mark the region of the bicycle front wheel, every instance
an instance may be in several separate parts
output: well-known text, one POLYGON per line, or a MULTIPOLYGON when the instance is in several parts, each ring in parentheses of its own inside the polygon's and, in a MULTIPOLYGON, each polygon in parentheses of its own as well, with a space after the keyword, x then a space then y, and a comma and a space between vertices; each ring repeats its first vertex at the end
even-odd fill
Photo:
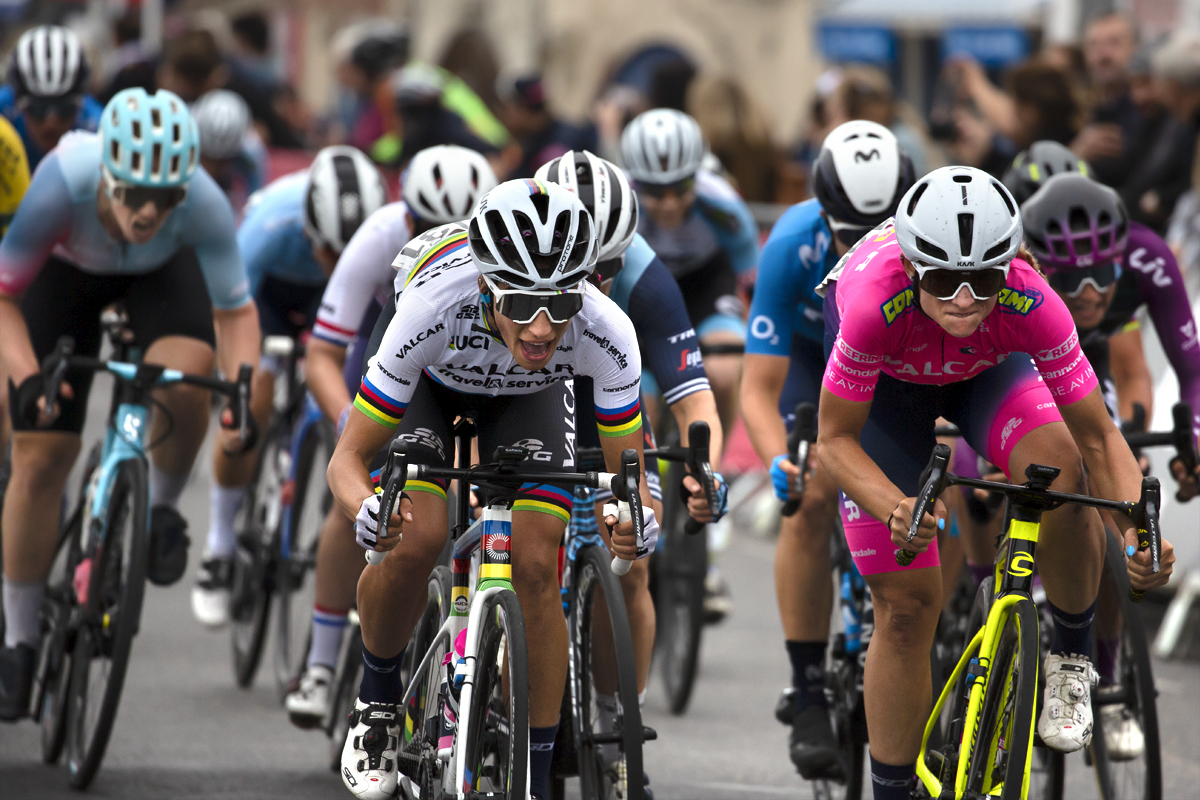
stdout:
POLYGON ((644 797, 643 776, 643 734, 631 632, 620 582, 611 571, 608 551, 599 546, 586 546, 579 551, 574 567, 574 587, 569 624, 574 668, 570 672, 576 749, 583 800, 602 800, 613 795, 628 800, 640 800, 644 797), (604 720, 602 702, 615 703, 608 711, 616 719, 604 720), (612 699, 602 701, 600 695, 612 699))
POLYGON ((146 464, 139 460, 128 460, 119 464, 106 510, 104 540, 89 544, 84 566, 87 576, 87 602, 72 654, 72 669, 67 702, 68 724, 67 747, 70 786, 84 790, 94 777, 103 758, 119 704, 134 635, 138 631, 144 593, 149 544, 146 464))
POLYGON ((1020 599, 1003 612, 996 650, 987 674, 987 681, 967 778, 967 789, 982 795, 994 795, 1006 800, 1023 800, 1029 754, 1032 741, 1037 697, 1039 652, 1037 610, 1031 600, 1020 599))
MULTIPOLYGON (((663 544, 661 550, 652 559, 655 572, 655 603, 657 618, 656 656, 660 662, 671 713, 678 715, 683 714, 689 704, 698 668, 703 622, 704 582, 708 567, 707 538, 706 533, 688 534, 684 529, 688 515, 686 509, 676 497, 664 504, 663 544)), ((673 464, 664 485, 669 487, 678 486, 683 476, 683 465, 673 464)))
POLYGON ((465 750, 466 775, 471 776, 472 790, 481 794, 491 793, 497 800, 525 800, 529 757, 529 676, 524 618, 516 595, 512 590, 501 590, 485 599, 480 621, 479 641, 465 750))
POLYGON ((1109 647, 1111 675, 1102 676, 1102 685, 1091 694, 1094 723, 1091 754, 1101 797, 1105 800, 1159 800, 1162 796, 1161 754, 1155 688, 1148 645, 1139 608, 1129 600, 1129 582, 1120 547, 1110 538, 1106 554, 1105 572, 1095 630, 1098 648, 1109 647), (1119 629, 1115 642, 1104 635, 1104 631, 1113 628, 1119 629))

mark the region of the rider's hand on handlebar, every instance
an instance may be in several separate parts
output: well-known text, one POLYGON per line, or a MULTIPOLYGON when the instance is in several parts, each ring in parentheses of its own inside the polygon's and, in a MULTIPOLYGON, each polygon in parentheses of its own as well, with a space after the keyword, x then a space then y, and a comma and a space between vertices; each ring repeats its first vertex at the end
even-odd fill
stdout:
POLYGON ((656 546, 660 530, 653 509, 643 506, 643 546, 638 550, 632 520, 619 523, 616 516, 610 513, 605 516, 604 520, 610 533, 610 550, 614 556, 627 561, 631 561, 643 558, 653 552, 656 546))
POLYGON ((59 391, 60 402, 47 413, 43 391, 45 382, 41 373, 34 373, 16 386, 9 379, 9 391, 10 403, 15 410, 13 416, 25 420, 39 429, 48 428, 58 417, 61 411, 61 399, 74 399, 73 388, 65 380, 60 384, 59 391))
POLYGON ((786 502, 792 499, 791 490, 794 478, 800 475, 800 470, 785 454, 774 457, 770 467, 770 475, 775 494, 781 502, 786 502))
POLYGON ((252 417, 249 421, 248 435, 244 439, 240 433, 238 427, 234 425, 234 411, 227 406, 220 414, 220 428, 218 432, 218 441, 225 455, 231 457, 237 457, 251 450, 254 446, 256 439, 256 426, 252 417))
POLYGON ((933 513, 926 512, 920 526, 916 537, 910 542, 906 542, 916 501, 915 497, 908 497, 901 501, 892 513, 890 528, 892 542, 903 549, 919 553, 925 552, 939 530, 939 524, 943 529, 949 513, 940 498, 934 501, 933 513))
POLYGON ((1160 562, 1160 571, 1156 574, 1152 573, 1151 554, 1149 549, 1137 550, 1137 531, 1132 528, 1125 532, 1125 540, 1127 571, 1132 587, 1143 592, 1166 584, 1172 574, 1175 557, 1172 545, 1164 539, 1161 540, 1160 562), (1134 547, 1134 556, 1128 556, 1129 547, 1134 547))
POLYGON ((690 516, 698 522, 704 523, 717 522, 728 510, 728 485, 720 473, 714 473, 719 512, 717 516, 713 516, 702 486, 698 480, 690 475, 685 475, 683 479, 683 485, 688 495, 687 506, 690 516))
POLYGON ((1178 485, 1177 499, 1185 503, 1200 494, 1200 465, 1198 465, 1195 472, 1191 475, 1187 475, 1182 460, 1177 457, 1172 459, 1170 466, 1171 471, 1178 485))
POLYGON ((386 552, 395 548, 401 541, 404 522, 412 522, 412 501, 406 493, 402 493, 397 505, 398 513, 393 513, 388 521, 387 538, 378 539, 378 520, 381 498, 378 494, 368 495, 362 502, 355 521, 356 540, 362 548, 379 552, 386 552))

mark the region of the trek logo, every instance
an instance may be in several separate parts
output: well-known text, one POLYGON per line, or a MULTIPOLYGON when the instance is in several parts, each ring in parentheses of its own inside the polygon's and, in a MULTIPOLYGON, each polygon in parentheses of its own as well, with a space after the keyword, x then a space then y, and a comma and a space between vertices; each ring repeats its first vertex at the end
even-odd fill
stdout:
POLYGON ((1016 313, 1026 317, 1034 309, 1040 306, 1045 298, 1040 291, 1027 287, 1023 292, 1006 287, 1000 291, 997 307, 1002 313, 1016 313))
POLYGON ((855 163, 868 162, 882 157, 878 149, 874 149, 865 153, 860 151, 856 151, 854 159, 855 163))
POLYGON ((889 327, 899 316, 913 307, 914 301, 914 291, 910 288, 906 288, 898 293, 880 306, 882 312, 889 327))
POLYGON ((448 346, 451 351, 461 351, 469 349, 482 349, 486 351, 490 350, 490 337, 479 335, 465 335, 459 336, 452 336, 448 346))
POLYGON ((694 329, 689 329, 681 333, 669 336, 668 339, 669 343, 674 344, 695 337, 695 333, 694 329))
POLYGON ((690 368, 698 367, 702 367, 703 363, 700 350, 696 349, 682 352, 680 365, 677 371, 682 372, 690 368))
POLYGON ((1028 577, 1032 575, 1032 566, 1034 562, 1034 558, 1031 554, 1024 552, 1018 552, 1013 557, 1008 567, 1008 572, 1015 577, 1028 577))
POLYGON ((438 323, 434 328, 430 328, 410 340, 396 355, 398 358, 402 359, 421 342, 445 329, 444 323, 438 323))

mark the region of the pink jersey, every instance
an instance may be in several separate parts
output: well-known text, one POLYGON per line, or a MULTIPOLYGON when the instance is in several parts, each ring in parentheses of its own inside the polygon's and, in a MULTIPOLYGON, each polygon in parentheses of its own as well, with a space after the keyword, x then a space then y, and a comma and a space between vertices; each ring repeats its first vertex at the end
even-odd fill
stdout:
POLYGON ((822 384, 837 396, 854 401, 871 400, 880 371, 894 378, 912 383, 941 385, 970 379, 1014 353, 1029 353, 1058 405, 1070 404, 1087 396, 1098 384, 1095 372, 1083 354, 1071 315, 1060 298, 1033 267, 1019 258, 1013 261, 996 306, 973 334, 963 338, 954 338, 916 307, 912 282, 903 270, 900 247, 890 226, 862 242, 847 258, 837 277, 835 320, 828 319, 832 310, 826 304, 827 328, 838 331, 822 384))

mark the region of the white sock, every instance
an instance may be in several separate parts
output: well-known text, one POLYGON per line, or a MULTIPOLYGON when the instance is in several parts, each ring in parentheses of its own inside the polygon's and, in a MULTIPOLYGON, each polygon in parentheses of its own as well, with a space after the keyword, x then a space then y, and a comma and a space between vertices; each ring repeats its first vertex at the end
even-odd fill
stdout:
POLYGON ((161 506, 176 508, 189 477, 189 472, 181 475, 171 475, 161 470, 151 461, 149 472, 149 480, 150 504, 151 508, 161 506))
POLYGON ((307 660, 307 666, 322 665, 334 669, 337 663, 344 633, 348 623, 348 612, 336 612, 323 609, 314 606, 311 648, 307 660))
POLYGON ((17 582, 4 577, 2 590, 5 622, 5 630, 4 645, 10 648, 23 644, 37 648, 40 636, 40 622, 39 609, 44 590, 44 582, 17 582))
POLYGON ((206 553, 211 556, 222 557, 232 556, 236 549, 236 534, 234 522, 239 509, 247 493, 247 487, 224 487, 214 482, 210 492, 210 522, 207 539, 206 553))
POLYGON ((645 702, 647 697, 648 691, 648 686, 638 693, 638 698, 639 710, 644 710, 645 702))

